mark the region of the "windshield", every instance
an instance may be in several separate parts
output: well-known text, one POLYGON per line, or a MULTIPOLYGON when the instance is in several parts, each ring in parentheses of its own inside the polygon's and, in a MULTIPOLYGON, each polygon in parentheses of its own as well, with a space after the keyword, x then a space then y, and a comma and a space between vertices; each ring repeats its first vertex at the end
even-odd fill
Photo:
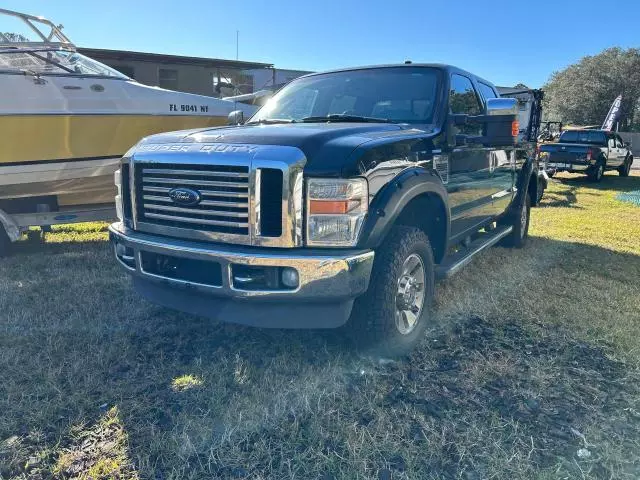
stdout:
POLYGON ((581 131, 574 130, 563 132, 560 137, 559 142, 564 143, 578 143, 601 144, 605 144, 606 140, 605 136, 603 132, 595 131, 581 131))
POLYGON ((250 119, 251 123, 279 119, 293 121, 299 121, 311 117, 326 117, 330 115, 341 115, 350 117, 357 121, 357 117, 384 119, 395 123, 432 124, 440 81, 440 74, 437 69, 425 67, 392 67, 349 71, 315 75, 295 80, 281 90, 260 110, 250 119))
POLYGON ((99 62, 73 51, 49 49, 9 49, 0 52, 0 70, 11 71, 26 71, 38 74, 58 74, 87 75, 128 79, 125 75, 99 62))

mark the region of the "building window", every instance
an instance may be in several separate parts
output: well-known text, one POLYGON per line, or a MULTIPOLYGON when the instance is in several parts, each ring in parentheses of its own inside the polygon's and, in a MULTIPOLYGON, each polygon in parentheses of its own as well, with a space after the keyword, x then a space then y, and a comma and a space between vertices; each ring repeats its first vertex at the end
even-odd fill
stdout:
POLYGON ((178 71, 174 69, 159 68, 159 86, 166 89, 173 90, 178 90, 178 71))
POLYGON ((119 65, 112 67, 114 68, 121 73, 132 79, 135 79, 135 71, 133 66, 123 65, 119 65))

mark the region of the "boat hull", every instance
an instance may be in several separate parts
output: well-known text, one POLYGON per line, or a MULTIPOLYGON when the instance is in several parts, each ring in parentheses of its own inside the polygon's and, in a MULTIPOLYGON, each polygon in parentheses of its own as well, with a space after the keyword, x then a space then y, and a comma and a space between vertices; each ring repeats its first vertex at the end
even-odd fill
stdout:
POLYGON ((0 135, 2 147, 0 151, 0 166, 39 163, 52 161, 56 162, 121 156, 142 138, 149 135, 161 132, 224 125, 227 117, 110 114, 104 115, 64 115, 49 114, 47 115, 10 115, 0 116, 0 135))

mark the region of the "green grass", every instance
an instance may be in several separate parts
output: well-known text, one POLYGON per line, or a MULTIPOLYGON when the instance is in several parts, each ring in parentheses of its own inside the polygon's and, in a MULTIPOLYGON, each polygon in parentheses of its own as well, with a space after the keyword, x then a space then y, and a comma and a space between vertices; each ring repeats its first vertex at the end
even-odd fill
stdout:
POLYGON ((640 478, 640 208, 614 200, 618 192, 640 188, 640 176, 623 179, 609 173, 598 186, 571 175, 553 181, 541 208, 533 210, 531 243, 523 250, 491 249, 454 278, 438 286, 433 326, 419 349, 408 360, 393 362, 357 355, 338 332, 271 331, 218 324, 159 308, 140 300, 112 258, 103 224, 56 228, 44 244, 21 241, 14 256, 0 261, 0 478, 153 479, 248 478, 252 479, 477 478, 521 479, 538 478, 640 478), (577 456, 580 449, 588 450, 589 458, 577 456))

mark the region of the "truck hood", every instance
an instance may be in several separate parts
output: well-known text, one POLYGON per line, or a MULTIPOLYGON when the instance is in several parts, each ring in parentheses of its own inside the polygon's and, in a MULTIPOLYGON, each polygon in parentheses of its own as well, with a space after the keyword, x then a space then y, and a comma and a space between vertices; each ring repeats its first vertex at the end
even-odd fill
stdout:
POLYGON ((212 128, 164 133, 144 138, 140 144, 189 143, 215 143, 292 146, 301 149, 307 158, 306 170, 311 171, 315 174, 340 175, 347 163, 350 155, 358 146, 372 140, 422 134, 427 132, 406 125, 379 123, 301 123, 296 124, 255 125, 212 128))

